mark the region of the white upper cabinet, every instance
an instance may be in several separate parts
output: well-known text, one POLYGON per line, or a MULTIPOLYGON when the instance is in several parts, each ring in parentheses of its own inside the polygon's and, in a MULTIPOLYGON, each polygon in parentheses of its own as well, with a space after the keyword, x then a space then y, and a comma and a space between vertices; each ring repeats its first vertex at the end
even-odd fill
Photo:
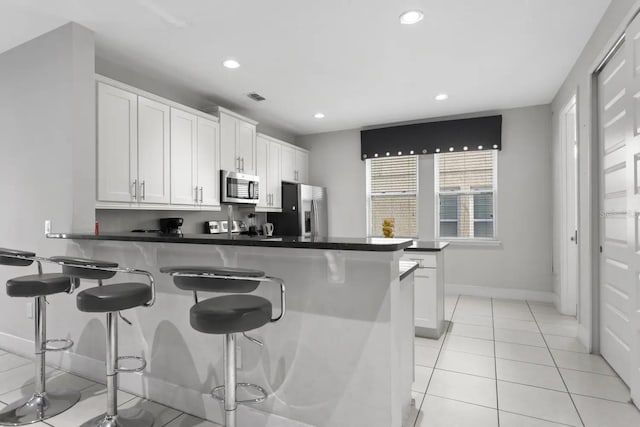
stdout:
POLYGON ((309 155, 308 151, 283 143, 282 148, 282 166, 281 168, 283 181, 298 183, 308 183, 308 171, 309 155))
POLYGON ((308 183, 309 156, 309 154, 306 150, 298 149, 296 152, 296 171, 297 177, 296 181, 304 184, 308 183))
POLYGON ((262 211, 281 211, 281 164, 282 142, 261 134, 257 134, 257 174, 260 178, 259 202, 257 206, 257 210, 262 211))
POLYGON ((256 175, 256 122, 250 120, 237 115, 227 110, 219 108, 220 120, 220 169, 256 175))
POLYGON ((296 166, 296 150, 291 146, 282 145, 282 155, 281 166, 282 180, 288 182, 296 182, 295 176, 296 166))
POLYGON ((199 188, 199 203, 203 206, 211 207, 220 205, 220 186, 219 182, 220 178, 219 153, 219 124, 213 120, 197 117, 197 149, 196 154, 197 176, 197 185, 199 188))
POLYGON ((151 203, 166 204, 170 203, 170 106, 139 96, 138 101, 138 173, 139 187, 138 202, 143 203, 151 203))
POLYGON ((171 108, 171 204, 178 205, 196 205, 199 199, 199 193, 196 184, 197 178, 194 163, 196 159, 196 154, 197 117, 190 113, 173 108, 171 108))
POLYGON ((258 134, 257 139, 257 144, 256 155, 257 163, 256 174, 260 177, 259 190, 259 198, 257 208, 267 209, 269 206, 269 199, 267 187, 268 187, 267 183, 269 178, 269 165, 268 154, 269 140, 258 134))
POLYGON ((281 210, 282 206, 281 187, 282 180, 281 175, 281 161, 282 145, 273 141, 269 144, 268 151, 269 166, 268 171, 268 190, 270 205, 270 209, 281 210))
POLYGON ((99 82, 98 86, 97 111, 97 187, 97 195, 98 201, 107 202, 135 202, 138 196, 137 143, 137 95, 99 82))

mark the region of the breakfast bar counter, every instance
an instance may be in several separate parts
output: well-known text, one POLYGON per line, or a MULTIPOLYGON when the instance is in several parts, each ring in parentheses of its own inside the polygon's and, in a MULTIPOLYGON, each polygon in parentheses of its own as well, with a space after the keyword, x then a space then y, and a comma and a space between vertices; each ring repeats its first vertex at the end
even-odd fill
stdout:
MULTIPOLYGON (((174 236, 146 233, 110 233, 106 234, 50 234, 48 238, 66 242, 66 255, 114 261, 122 266, 146 270, 155 275, 158 299, 152 308, 130 310, 124 315, 133 319, 133 327, 120 327, 120 344, 123 354, 144 354, 149 363, 143 376, 121 375, 122 389, 219 423, 224 419, 222 405, 210 397, 210 389, 222 383, 222 338, 198 333, 189 326, 189 309, 193 303, 193 295, 175 287, 170 277, 159 272, 162 266, 222 266, 255 269, 285 280, 287 313, 280 322, 267 325, 250 334, 264 341, 264 348, 238 337, 238 381, 260 384, 270 395, 264 403, 238 406, 238 425, 401 427, 411 410, 411 384, 413 380, 414 281, 412 263, 402 265, 402 281, 400 258, 413 241, 399 239, 271 238, 219 235, 194 235, 174 236)), ((101 317, 69 312, 63 316, 70 336, 78 345, 59 359, 64 368, 91 377, 103 371, 99 348, 103 347, 104 327, 101 317)), ((278 305, 279 288, 264 284, 255 292, 278 305)))

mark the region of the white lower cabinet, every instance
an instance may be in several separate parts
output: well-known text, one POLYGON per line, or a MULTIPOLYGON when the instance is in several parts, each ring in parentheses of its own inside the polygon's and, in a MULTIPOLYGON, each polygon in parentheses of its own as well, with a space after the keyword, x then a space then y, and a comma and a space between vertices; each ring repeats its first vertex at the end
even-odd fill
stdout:
POLYGON ((444 331, 445 326, 444 313, 444 259, 442 251, 434 252, 425 252, 407 251, 402 258, 403 260, 416 262, 420 265, 416 270, 414 275, 415 281, 414 308, 415 314, 415 335, 428 338, 439 338, 444 331))

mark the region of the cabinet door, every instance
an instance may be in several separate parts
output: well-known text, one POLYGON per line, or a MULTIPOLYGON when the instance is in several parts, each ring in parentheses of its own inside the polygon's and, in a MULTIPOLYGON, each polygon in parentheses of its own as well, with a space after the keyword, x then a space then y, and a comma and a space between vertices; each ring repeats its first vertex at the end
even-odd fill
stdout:
POLYGON ((281 190, 281 163, 282 145, 278 143, 272 142, 269 144, 268 157, 269 162, 268 165, 268 183, 269 187, 268 192, 271 196, 271 208, 281 209, 282 205, 281 190))
POLYGON ((197 119, 197 149, 196 153, 197 167, 197 185, 199 188, 199 202, 204 206, 219 206, 220 202, 219 195, 220 191, 219 178, 219 127, 217 122, 199 117, 197 119))
POLYGON ((168 204, 170 200, 170 132, 169 128, 170 114, 170 107, 166 105, 138 96, 138 176, 140 183, 140 193, 138 199, 140 203, 149 203, 168 204))
POLYGON ((195 157, 194 150, 196 146, 196 127, 197 117, 191 114, 177 109, 171 108, 171 203, 178 205, 195 205, 196 201, 196 178, 194 175, 194 163, 195 157))
POLYGON ((254 175, 256 174, 255 154, 256 148, 256 125, 239 120, 238 123, 238 137, 236 145, 237 154, 241 160, 241 169, 243 173, 254 175))
POLYGON ((440 326, 437 320, 437 307, 438 301, 436 293, 437 291, 437 284, 436 269, 428 268, 419 268, 415 274, 415 295, 414 300, 415 318, 415 326, 432 329, 438 329, 440 326))
POLYGON ((259 201, 257 207, 260 208, 266 208, 270 207, 269 198, 269 150, 270 142, 259 136, 257 138, 257 152, 256 157, 257 169, 256 174, 260 177, 259 190, 259 201))
POLYGON ((220 114, 220 168, 229 171, 239 171, 239 163, 238 158, 239 156, 236 152, 236 143, 238 135, 238 124, 239 120, 222 112, 220 114))
POLYGON ((281 154, 282 158, 281 163, 281 177, 282 181, 291 182, 296 182, 295 176, 296 152, 294 148, 287 146, 283 145, 281 154))
POLYGON ((138 191, 137 182, 137 99, 136 95, 102 83, 98 83, 97 120, 97 201, 112 202, 129 202, 136 201, 138 191))
POLYGON ((300 151, 296 150, 296 163, 297 177, 297 181, 301 183, 308 183, 308 172, 309 156, 308 152, 304 151, 300 151))

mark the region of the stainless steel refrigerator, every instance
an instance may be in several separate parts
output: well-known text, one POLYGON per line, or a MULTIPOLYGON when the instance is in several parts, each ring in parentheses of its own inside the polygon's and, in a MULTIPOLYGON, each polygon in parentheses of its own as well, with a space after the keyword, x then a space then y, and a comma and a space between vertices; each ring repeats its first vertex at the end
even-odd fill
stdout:
POLYGON ((274 224, 274 235, 312 237, 328 237, 328 225, 327 194, 325 188, 301 184, 297 184, 282 182, 282 213, 267 213, 267 221, 274 224))

